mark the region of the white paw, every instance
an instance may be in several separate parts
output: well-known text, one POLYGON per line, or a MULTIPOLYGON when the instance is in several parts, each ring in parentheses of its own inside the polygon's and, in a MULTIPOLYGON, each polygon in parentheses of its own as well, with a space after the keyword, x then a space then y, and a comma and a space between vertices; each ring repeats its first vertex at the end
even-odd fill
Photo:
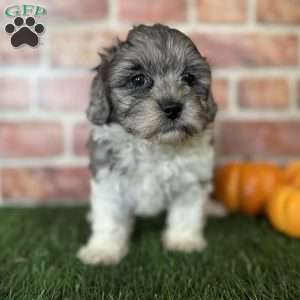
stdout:
POLYGON ((121 246, 117 246, 115 245, 111 247, 104 246, 100 244, 98 245, 94 243, 88 243, 87 245, 80 248, 77 254, 77 256, 84 264, 93 265, 103 264, 104 265, 110 265, 119 263, 124 256, 128 253, 128 249, 127 245, 121 246))
POLYGON ((201 234, 190 234, 188 235, 172 234, 167 231, 163 233, 162 238, 162 242, 164 246, 167 250, 174 251, 178 251, 190 253, 193 252, 200 252, 206 247, 207 243, 206 241, 201 234))
POLYGON ((211 217, 225 217, 228 213, 228 212, 224 205, 220 202, 214 201, 216 200, 209 200, 205 205, 205 210, 207 215, 211 217))

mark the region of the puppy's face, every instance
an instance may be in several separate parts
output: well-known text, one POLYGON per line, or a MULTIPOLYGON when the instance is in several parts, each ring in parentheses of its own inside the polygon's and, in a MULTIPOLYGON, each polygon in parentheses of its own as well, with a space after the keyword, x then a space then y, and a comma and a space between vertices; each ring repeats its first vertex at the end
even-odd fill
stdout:
POLYGON ((99 73, 94 82, 91 102, 88 112, 90 119, 95 123, 102 124, 106 122, 118 122, 129 132, 135 135, 146 139, 157 140, 163 142, 174 142, 198 133, 205 129, 206 125, 213 121, 216 111, 216 106, 211 94, 211 76, 210 69, 206 61, 200 54, 190 39, 178 31, 161 25, 147 26, 142 25, 135 28, 129 33, 127 41, 123 42, 112 48, 103 57, 102 63, 98 69, 99 73), (100 101, 94 97, 103 97, 100 101))

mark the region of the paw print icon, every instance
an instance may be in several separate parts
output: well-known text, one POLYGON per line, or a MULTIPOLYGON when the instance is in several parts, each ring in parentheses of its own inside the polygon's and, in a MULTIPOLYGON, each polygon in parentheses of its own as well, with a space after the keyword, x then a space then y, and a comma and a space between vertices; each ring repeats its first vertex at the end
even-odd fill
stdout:
POLYGON ((11 43, 13 47, 18 47, 22 45, 28 45, 32 47, 34 47, 38 45, 39 41, 39 35, 40 35, 44 32, 45 28, 42 24, 36 24, 36 20, 32 17, 28 17, 25 21, 22 17, 16 17, 14 20, 13 24, 11 23, 7 24, 5 28, 6 32, 11 35, 11 43))

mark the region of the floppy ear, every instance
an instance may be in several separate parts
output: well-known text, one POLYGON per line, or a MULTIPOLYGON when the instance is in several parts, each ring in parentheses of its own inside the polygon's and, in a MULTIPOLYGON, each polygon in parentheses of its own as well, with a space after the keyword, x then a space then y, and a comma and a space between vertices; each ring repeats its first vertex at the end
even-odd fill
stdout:
POLYGON ((107 94, 107 89, 105 86, 102 76, 102 71, 100 66, 97 70, 97 74, 93 80, 91 88, 90 99, 89 105, 87 111, 87 116, 90 122, 97 125, 102 125, 108 122, 111 110, 111 106, 107 94))
POLYGON ((90 122, 97 125, 102 125, 109 122, 110 117, 112 113, 112 109, 108 86, 106 81, 108 76, 107 76, 110 66, 111 61, 120 48, 120 46, 124 43, 117 39, 112 47, 104 49, 106 51, 100 55, 101 59, 101 63, 98 67, 94 69, 97 73, 92 83, 90 96, 90 100, 89 105, 87 111, 87 116, 90 122))
POLYGON ((208 116, 208 120, 211 122, 213 122, 217 113, 217 109, 218 110, 216 102, 215 103, 214 98, 211 89, 210 89, 208 97, 207 106, 208 116))

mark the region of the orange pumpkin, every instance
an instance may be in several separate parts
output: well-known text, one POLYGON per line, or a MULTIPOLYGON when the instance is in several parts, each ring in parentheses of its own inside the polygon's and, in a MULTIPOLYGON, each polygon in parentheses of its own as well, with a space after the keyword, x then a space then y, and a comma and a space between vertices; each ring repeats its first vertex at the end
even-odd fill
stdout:
POLYGON ((268 163, 252 162, 254 163, 249 162, 243 163, 234 162, 226 165, 218 169, 217 169, 215 177, 215 195, 218 200, 222 200, 229 211, 234 212, 240 211, 250 215, 255 215, 261 213, 263 210, 266 202, 271 193, 282 181, 282 176, 279 167, 273 165, 268 163))
POLYGON ((286 182, 286 183, 300 188, 300 161, 296 161, 291 163, 285 168, 284 173, 284 179, 286 182))
POLYGON ((272 225, 278 230, 291 236, 300 238, 300 189, 292 186, 284 185, 285 186, 278 187, 268 202, 266 208, 266 212, 269 219, 272 225))

